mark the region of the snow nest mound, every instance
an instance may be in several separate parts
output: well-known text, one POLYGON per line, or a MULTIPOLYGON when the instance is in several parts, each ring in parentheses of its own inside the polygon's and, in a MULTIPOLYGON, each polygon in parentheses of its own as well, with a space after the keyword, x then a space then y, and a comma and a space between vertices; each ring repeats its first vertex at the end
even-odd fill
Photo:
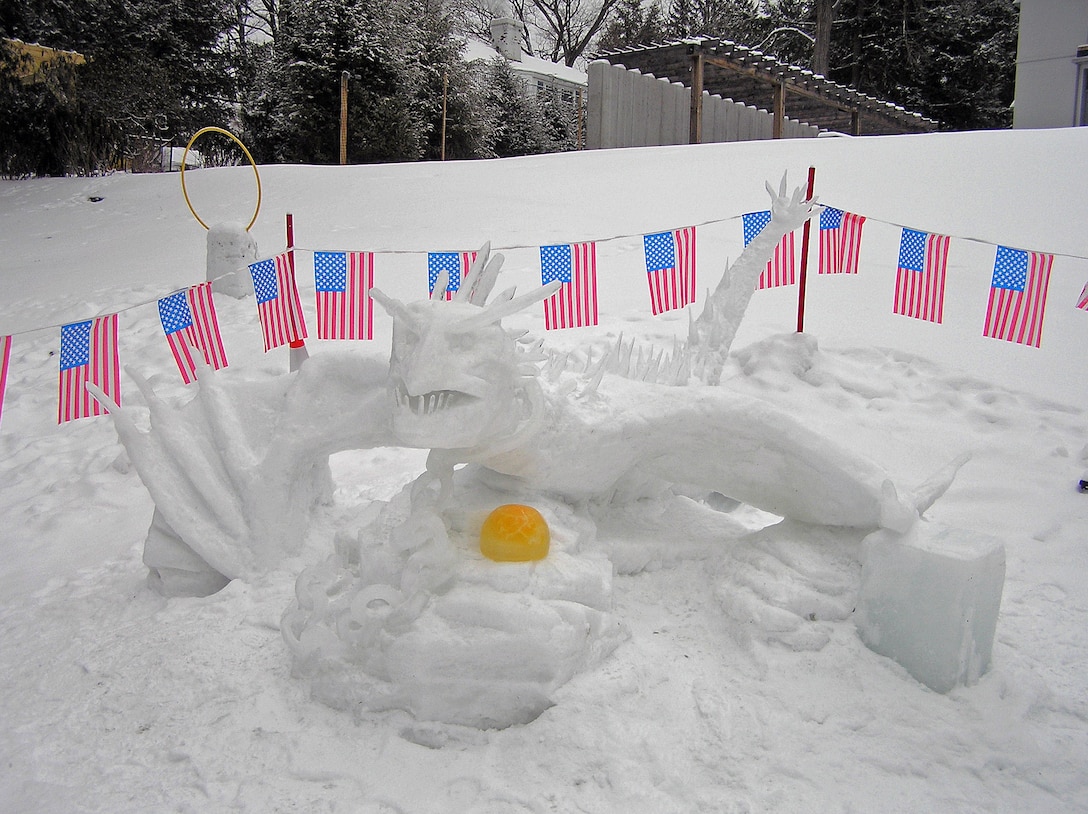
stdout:
POLYGON ((421 720, 498 729, 532 720, 551 705, 553 692, 577 674, 596 665, 628 637, 626 629, 612 613, 612 563, 598 542, 593 522, 576 517, 569 505, 536 495, 532 501, 551 527, 551 551, 542 561, 523 563, 492 562, 479 553, 479 530, 488 512, 511 498, 476 481, 471 466, 456 473, 456 507, 440 513, 418 507, 427 494, 423 476, 387 503, 371 503, 336 535, 334 555, 302 572, 296 583, 296 600, 283 615, 281 629, 294 659, 294 675, 309 680, 312 696, 331 707, 359 712, 404 709, 421 720))

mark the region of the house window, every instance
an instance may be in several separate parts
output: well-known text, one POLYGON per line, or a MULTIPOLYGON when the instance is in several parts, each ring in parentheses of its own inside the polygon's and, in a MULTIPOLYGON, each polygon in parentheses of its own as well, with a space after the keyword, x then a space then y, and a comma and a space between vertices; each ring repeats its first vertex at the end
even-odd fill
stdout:
POLYGON ((1088 44, 1078 47, 1076 56, 1073 60, 1077 69, 1077 77, 1074 120, 1074 126, 1088 126, 1088 44))

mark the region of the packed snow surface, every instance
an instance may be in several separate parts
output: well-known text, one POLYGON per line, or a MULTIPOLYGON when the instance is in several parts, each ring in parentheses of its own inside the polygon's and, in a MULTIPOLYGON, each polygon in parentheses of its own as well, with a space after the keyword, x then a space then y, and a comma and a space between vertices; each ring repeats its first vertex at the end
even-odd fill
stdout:
MULTIPOLYGON (((0 810, 15 812, 490 812, 1083 811, 1088 809, 1088 497, 1075 487, 1088 468, 1088 313, 1074 307, 1088 274, 1086 131, 1058 130, 717 145, 594 152, 500 161, 355 167, 262 167, 264 202, 253 232, 263 258, 283 248, 284 214, 293 213, 301 269, 312 250, 374 250, 378 286, 407 302, 426 292, 426 251, 474 249, 487 240, 507 257, 503 281, 523 291, 538 283, 537 245, 597 239, 601 316, 599 327, 546 332, 538 309, 504 321, 543 337, 548 348, 597 357, 621 335, 668 348, 688 330, 686 312, 651 316, 641 257, 642 234, 699 223, 699 289, 711 288, 742 247, 740 214, 766 208, 765 180, 801 182, 812 164, 821 201, 868 217, 858 276, 809 276, 804 338, 794 335, 797 287, 756 292, 719 387, 768 402, 802 425, 871 460, 908 491, 964 451, 973 455, 927 518, 1005 543, 1006 573, 990 668, 973 683, 938 694, 862 643, 854 622, 864 532, 787 521, 720 497, 669 495, 594 507, 592 536, 580 507, 549 499, 540 504, 557 531, 556 559, 499 573, 469 557, 460 590, 502 592, 508 636, 471 641, 480 607, 449 594, 441 623, 404 656, 419 682, 440 681, 436 658, 464 667, 462 641, 476 649, 481 680, 513 663, 553 676, 537 718, 496 730, 437 720, 424 709, 337 707, 293 661, 280 627, 301 573, 312 573, 423 471, 424 452, 388 447, 333 456, 334 501, 318 509, 301 545, 272 568, 205 598, 163 598, 148 588, 142 554, 153 505, 106 416, 56 426, 58 325, 120 310, 121 361, 179 404, 189 397, 167 348, 153 301, 205 277, 206 235, 186 210, 175 174, 0 182, 0 267, 6 295, 0 305, 0 334, 15 334, 0 430, 0 588, 0 810), (981 337, 995 245, 1057 253, 1041 349, 981 337), (953 235, 944 325, 892 315, 892 290, 901 226, 953 235), (582 660, 520 596, 540 596, 595 611, 607 649, 582 660)), ((230 365, 216 376, 261 383, 287 374, 287 349, 263 353, 253 299, 216 298, 230 365)), ((186 183, 205 222, 246 221, 254 206, 253 172, 240 168, 193 171, 186 183)), ((308 342, 311 358, 346 351, 379 362, 389 357, 389 322, 379 316, 373 343, 308 342)), ((449 711, 459 690, 449 685, 418 695, 449 711)), ((698 448, 690 426, 653 427, 698 448)), ((306 314, 313 314, 312 277, 299 275, 306 314)), ((123 403, 140 407, 142 396, 126 378, 123 403)), ((704 446, 691 465, 705 468, 718 452, 704 446)), ((572 473, 592 454, 572 452, 572 473)))

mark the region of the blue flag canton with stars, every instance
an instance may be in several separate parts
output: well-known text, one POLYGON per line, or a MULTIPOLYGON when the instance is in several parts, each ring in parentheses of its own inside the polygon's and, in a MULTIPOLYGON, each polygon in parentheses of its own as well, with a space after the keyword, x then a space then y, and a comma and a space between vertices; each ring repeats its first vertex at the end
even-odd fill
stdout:
POLYGON ((743 223, 744 245, 747 246, 765 227, 771 220, 771 214, 769 210, 750 213, 743 215, 742 219, 743 223))
POLYGON ((60 360, 60 370, 66 370, 88 364, 90 359, 90 344, 91 320, 61 326, 61 335, 60 360))
POLYGON ((919 272, 923 271, 925 261, 927 233, 910 229, 904 229, 902 234, 898 265, 902 269, 919 272))
POLYGON ((1028 256, 1026 251, 999 246, 997 250, 992 281, 992 287, 1016 291, 1023 291, 1026 285, 1028 270, 1028 256))
POLYGON ((459 289, 460 283, 461 255, 456 252, 437 252, 428 254, 428 287, 432 292, 441 272, 446 271, 448 276, 447 291, 455 291, 459 289))
POLYGON ((546 246, 540 247, 542 285, 546 285, 556 280, 566 284, 572 282, 572 253, 570 244, 546 246))
POLYGON ((160 318, 164 331, 168 335, 192 326, 192 316, 187 299, 186 292, 181 291, 158 300, 158 307, 160 318))
POLYGON ((644 236, 644 247, 647 273, 661 270, 675 268, 676 264, 675 253, 675 242, 671 232, 664 232, 644 236))
POLYGON ((347 255, 342 252, 314 252, 315 289, 319 292, 327 292, 342 293, 346 291, 347 279, 347 255))
POLYGON ((834 229, 841 228, 844 211, 830 207, 823 209, 820 215, 820 230, 834 229))
POLYGON ((254 285, 257 303, 261 304, 276 299, 279 293, 276 269, 274 259, 267 259, 249 266, 254 285))

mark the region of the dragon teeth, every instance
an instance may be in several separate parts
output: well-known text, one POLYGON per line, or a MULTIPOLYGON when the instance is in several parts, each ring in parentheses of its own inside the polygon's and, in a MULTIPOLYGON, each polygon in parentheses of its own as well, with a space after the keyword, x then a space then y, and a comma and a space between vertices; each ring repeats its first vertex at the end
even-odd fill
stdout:
POLYGON ((407 394, 402 388, 398 387, 395 391, 395 398, 397 407, 402 408, 406 406, 413 414, 421 416, 431 415, 448 408, 455 399, 455 394, 449 391, 438 391, 417 396, 407 394))

